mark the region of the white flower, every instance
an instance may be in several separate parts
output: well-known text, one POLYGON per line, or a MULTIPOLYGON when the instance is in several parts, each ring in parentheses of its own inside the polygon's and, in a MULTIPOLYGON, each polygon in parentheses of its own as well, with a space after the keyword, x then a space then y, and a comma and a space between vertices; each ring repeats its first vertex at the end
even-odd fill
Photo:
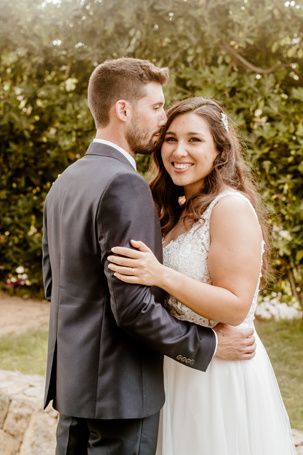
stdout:
POLYGON ((303 312, 297 302, 293 302, 289 305, 281 301, 282 297, 282 294, 272 293, 271 296, 266 296, 257 307, 256 311, 256 315, 258 318, 267 320, 272 319, 277 321, 284 320, 288 320, 299 319, 303 317, 303 312))
POLYGON ((256 109, 254 113, 255 117, 261 117, 262 113, 263 113, 262 109, 258 108, 259 109, 256 109))
POLYGON ((280 230, 279 233, 281 237, 287 240, 291 241, 292 240, 291 233, 290 235, 289 231, 285 230, 280 230))
POLYGON ((70 78, 65 81, 65 87, 66 91, 70 92, 71 91, 75 90, 78 80, 75 78, 70 78))
POLYGON ((23 274, 24 272, 25 271, 23 266, 18 266, 16 269, 16 273, 19 274, 23 274))

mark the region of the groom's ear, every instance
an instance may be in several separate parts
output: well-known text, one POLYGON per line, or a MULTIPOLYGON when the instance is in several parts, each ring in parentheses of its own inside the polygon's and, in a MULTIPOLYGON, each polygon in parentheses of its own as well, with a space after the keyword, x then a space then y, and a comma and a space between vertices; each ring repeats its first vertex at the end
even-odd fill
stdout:
POLYGON ((128 101, 124 100, 118 100, 115 104, 115 113, 118 119, 124 122, 128 121, 131 115, 131 109, 130 104, 128 101))

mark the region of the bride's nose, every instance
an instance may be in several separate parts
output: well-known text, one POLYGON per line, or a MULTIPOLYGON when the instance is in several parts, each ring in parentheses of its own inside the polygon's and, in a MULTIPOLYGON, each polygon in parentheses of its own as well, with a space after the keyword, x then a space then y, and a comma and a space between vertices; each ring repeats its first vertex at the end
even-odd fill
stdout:
POLYGON ((184 141, 178 141, 174 150, 174 152, 173 152, 175 157, 183 157, 187 155, 186 145, 184 141))

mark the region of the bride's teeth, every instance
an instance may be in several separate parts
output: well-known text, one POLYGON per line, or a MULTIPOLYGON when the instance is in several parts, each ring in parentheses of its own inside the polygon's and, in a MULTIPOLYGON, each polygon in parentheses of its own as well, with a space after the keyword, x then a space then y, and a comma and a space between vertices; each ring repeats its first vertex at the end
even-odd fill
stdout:
POLYGON ((189 163, 173 163, 174 167, 177 169, 185 169, 191 167, 191 164, 189 163))

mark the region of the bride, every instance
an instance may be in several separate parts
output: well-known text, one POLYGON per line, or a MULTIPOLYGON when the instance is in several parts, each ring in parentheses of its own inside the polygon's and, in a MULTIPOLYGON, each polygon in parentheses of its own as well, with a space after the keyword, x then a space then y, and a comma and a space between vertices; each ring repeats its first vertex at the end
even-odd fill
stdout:
MULTIPOLYGON (((164 240, 164 264, 159 263, 150 250, 143 242, 132 240, 133 249, 114 247, 109 266, 117 278, 125 282, 161 287, 169 294, 167 305, 171 313, 177 318, 212 327, 220 322, 237 326, 253 326, 261 275, 265 276, 267 264, 265 247, 266 233, 254 188, 245 167, 239 142, 234 130, 222 108, 214 101, 198 97, 179 102, 167 111, 168 120, 154 154, 158 172, 150 187, 159 212, 164 240)), ((165 357, 164 370, 166 401, 161 413, 156 455, 282 455, 295 454, 289 421, 272 367, 262 342, 256 334, 257 346, 255 358, 244 361, 224 361, 214 357, 206 373, 199 372, 165 357)))

